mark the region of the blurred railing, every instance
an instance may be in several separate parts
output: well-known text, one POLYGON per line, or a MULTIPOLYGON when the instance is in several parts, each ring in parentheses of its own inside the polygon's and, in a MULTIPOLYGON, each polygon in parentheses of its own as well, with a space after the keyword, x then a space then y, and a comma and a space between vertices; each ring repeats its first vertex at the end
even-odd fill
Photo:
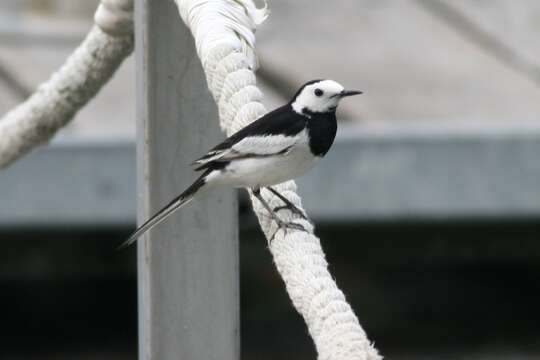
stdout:
MULTIPOLYGON (((492 126, 485 128, 453 128, 446 126, 408 125, 381 129, 365 128, 354 126, 341 128, 334 148, 316 169, 299 180, 301 193, 304 197, 305 206, 316 222, 336 223, 349 222, 474 220, 519 219, 540 219, 540 163, 537 158, 540 151, 540 126, 492 126)), ((0 227, 37 226, 134 226, 136 210, 135 146, 129 139, 115 141, 84 141, 62 140, 39 149, 4 171, 0 177, 0 227)))

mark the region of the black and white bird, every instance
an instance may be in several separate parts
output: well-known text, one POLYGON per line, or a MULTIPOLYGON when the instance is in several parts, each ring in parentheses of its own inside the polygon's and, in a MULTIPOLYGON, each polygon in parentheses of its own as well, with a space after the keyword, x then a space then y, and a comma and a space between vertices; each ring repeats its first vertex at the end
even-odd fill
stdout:
POLYGON ((238 188, 250 188, 255 196, 262 204, 279 227, 304 230, 302 226, 295 223, 282 221, 263 198, 260 192, 261 188, 266 188, 280 198, 286 208, 305 218, 302 211, 297 208, 286 198, 270 186, 298 177, 311 169, 329 150, 333 143, 337 129, 335 112, 340 100, 349 96, 361 94, 360 91, 346 90, 337 82, 330 80, 314 80, 306 83, 301 87, 290 102, 268 113, 234 134, 212 149, 207 154, 193 162, 196 171, 202 171, 202 174, 194 183, 136 230, 122 246, 130 245, 140 236, 164 220, 175 211, 191 201, 197 193, 203 189, 218 186, 226 186, 238 188))

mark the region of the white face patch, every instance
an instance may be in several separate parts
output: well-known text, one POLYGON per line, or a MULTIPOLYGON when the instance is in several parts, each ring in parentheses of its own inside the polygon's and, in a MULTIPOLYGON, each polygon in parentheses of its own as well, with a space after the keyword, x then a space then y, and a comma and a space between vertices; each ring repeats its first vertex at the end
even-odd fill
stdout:
POLYGON ((344 87, 332 80, 323 80, 306 86, 296 98, 292 104, 294 111, 301 114, 304 108, 312 112, 326 112, 330 111, 337 106, 342 97, 336 96, 343 91, 344 87))

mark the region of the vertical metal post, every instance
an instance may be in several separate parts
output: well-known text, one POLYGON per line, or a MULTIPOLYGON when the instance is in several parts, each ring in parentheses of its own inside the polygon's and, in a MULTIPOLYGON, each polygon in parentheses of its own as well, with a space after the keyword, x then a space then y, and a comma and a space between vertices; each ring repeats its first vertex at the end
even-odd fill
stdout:
MULTIPOLYGON (((232 190, 220 189, 194 200, 140 241, 138 245, 139 307, 139 358, 144 360, 193 359, 239 360, 239 300, 237 206, 232 190)), ((136 0, 137 143, 139 210, 139 221, 146 219, 189 185, 196 177, 189 165, 194 158, 201 155, 223 136, 218 128, 216 107, 206 86, 203 71, 195 50, 190 32, 182 23, 172 0, 136 0)))

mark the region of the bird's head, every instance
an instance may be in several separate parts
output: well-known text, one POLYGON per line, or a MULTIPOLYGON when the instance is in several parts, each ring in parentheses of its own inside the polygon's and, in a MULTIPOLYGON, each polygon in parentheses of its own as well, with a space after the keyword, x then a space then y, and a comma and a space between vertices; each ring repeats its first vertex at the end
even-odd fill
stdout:
POLYGON ((332 80, 313 80, 304 84, 298 91, 291 101, 291 105, 295 112, 307 115, 314 113, 321 113, 334 112, 339 104, 339 101, 345 97, 363 93, 355 90, 345 90, 343 86, 332 80))

